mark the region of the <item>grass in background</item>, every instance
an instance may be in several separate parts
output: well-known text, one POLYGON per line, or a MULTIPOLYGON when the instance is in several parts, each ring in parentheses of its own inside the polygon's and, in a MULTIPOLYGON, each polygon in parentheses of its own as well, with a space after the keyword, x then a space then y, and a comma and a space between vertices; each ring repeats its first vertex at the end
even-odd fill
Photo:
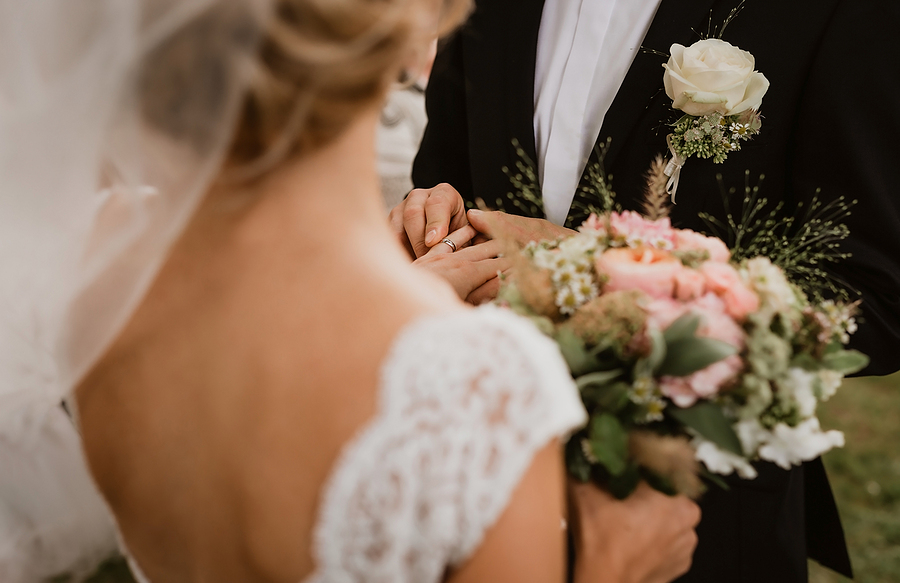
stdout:
MULTIPOLYGON (((820 417, 824 428, 842 430, 846 433, 847 446, 826 454, 825 461, 843 521, 858 583, 900 583, 900 374, 887 377, 848 380, 833 398, 823 406, 820 417)), ((113 561, 106 564, 88 583, 134 583, 123 561, 113 561)), ((849 581, 811 562, 810 583, 845 583, 849 581)))
MULTIPOLYGON (((833 399, 825 404, 820 417, 824 427, 845 431, 847 447, 829 452, 824 459, 843 521, 856 577, 857 583, 900 583, 900 375, 848 380, 833 399)), ((810 579, 811 583, 845 583, 849 580, 812 564, 810 579)))

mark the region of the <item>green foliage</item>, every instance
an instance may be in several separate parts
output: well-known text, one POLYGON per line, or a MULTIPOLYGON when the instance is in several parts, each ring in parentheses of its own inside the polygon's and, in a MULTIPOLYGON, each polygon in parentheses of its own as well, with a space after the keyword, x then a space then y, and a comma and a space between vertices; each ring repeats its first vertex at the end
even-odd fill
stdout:
POLYGON ((581 390, 594 386, 605 387, 611 382, 622 376, 624 371, 620 369, 616 369, 608 371, 601 371, 585 374, 575 379, 577 387, 581 390))
POLYGON ((689 312, 675 320, 663 333, 663 338, 667 344, 671 344, 677 341, 693 338, 697 331, 701 322, 701 318, 697 315, 689 312))
POLYGON ((596 460, 613 476, 621 476, 628 467, 628 438, 626 430, 615 416, 609 413, 604 413, 592 418, 590 423, 589 442, 591 451, 596 460))
POLYGON ((594 214, 598 215, 612 211, 621 212, 622 208, 616 201, 616 194, 612 187, 612 176, 605 171, 605 160, 611 141, 610 137, 605 142, 595 144, 595 159, 588 162, 584 174, 586 179, 577 192, 566 224, 567 228, 575 228, 579 225, 570 222, 574 216, 594 214), (583 203, 581 199, 592 202, 583 203))
MULTIPOLYGON (((536 166, 521 146, 517 139, 513 139, 512 143, 518 158, 514 172, 506 166, 501 169, 509 178, 514 190, 506 193, 506 197, 512 206, 520 210, 527 216, 544 218, 544 209, 539 180, 535 170, 536 166)), ((504 201, 498 197, 494 202, 498 210, 504 207, 504 201)))
POLYGON ((629 463, 620 475, 609 477, 606 482, 606 487, 613 496, 619 499, 625 499, 634 491, 642 477, 641 469, 635 464, 629 463))
POLYGON ((567 328, 558 328, 555 339, 565 360, 574 378, 579 377, 589 372, 597 370, 598 365, 598 361, 588 350, 583 340, 567 328))
POLYGON ((762 175, 756 185, 750 186, 750 171, 746 171, 741 208, 737 216, 730 207, 730 196, 735 190, 726 188, 721 175, 717 176, 725 210, 724 221, 705 213, 698 214, 714 235, 724 240, 731 249, 733 260, 738 261, 764 255, 784 271, 789 280, 801 288, 810 299, 817 303, 828 297, 848 299, 853 287, 830 272, 827 266, 849 258, 851 254, 840 251, 841 244, 849 235, 849 229, 844 223, 856 201, 847 202, 844 197, 825 203, 818 199, 819 190, 809 204, 800 203, 794 212, 787 214, 783 200, 770 209, 768 199, 760 196, 760 186, 765 179, 762 175))
POLYGON ((714 163, 719 164, 724 162, 730 153, 740 150, 742 141, 748 140, 760 132, 761 120, 758 113, 750 111, 739 115, 725 116, 717 112, 703 116, 685 115, 674 124, 672 133, 668 137, 672 149, 686 160, 691 157, 707 159, 712 158, 714 163))
POLYGON ((823 364, 828 368, 840 372, 841 374, 848 375, 859 372, 867 366, 870 360, 868 356, 855 350, 840 350, 842 351, 826 354, 823 358, 823 364))
MULTIPOLYGON (((844 431, 847 443, 845 448, 834 450, 825 455, 824 460, 842 519, 857 581, 863 583, 895 583, 900 580, 900 448, 896 447, 900 440, 900 373, 890 377, 878 378, 848 379, 842 389, 823 406, 820 414, 823 424, 844 431)), ((810 575, 810 583, 848 583, 850 581, 812 563, 810 575)))
POLYGON ((737 455, 743 455, 741 443, 730 422, 725 416, 721 408, 708 401, 701 401, 689 408, 683 408, 672 407, 667 412, 670 416, 708 440, 716 444, 719 448, 737 455))
POLYGON ((703 369, 721 360, 737 353, 737 348, 727 343, 709 338, 687 337, 667 344, 667 352, 664 360, 656 372, 662 376, 687 376, 703 369))

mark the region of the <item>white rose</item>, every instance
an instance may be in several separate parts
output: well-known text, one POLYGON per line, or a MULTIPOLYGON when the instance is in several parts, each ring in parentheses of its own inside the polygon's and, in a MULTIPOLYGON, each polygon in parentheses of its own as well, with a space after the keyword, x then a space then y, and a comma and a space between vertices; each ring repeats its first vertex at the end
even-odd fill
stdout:
POLYGON ((713 443, 696 436, 690 443, 695 450, 695 458, 704 464, 710 472, 721 475, 729 475, 736 471, 742 479, 753 479, 757 477, 757 473, 754 467, 744 458, 719 448, 713 443))
POLYGON ((810 418, 793 428, 781 422, 773 428, 771 440, 760 448, 759 452, 760 458, 772 462, 785 469, 816 458, 836 447, 843 447, 845 442, 843 433, 833 430, 823 432, 817 418, 810 418))
POLYGON ((770 84, 764 75, 754 70, 756 61, 753 55, 719 39, 705 39, 686 47, 674 43, 670 49, 670 59, 665 66, 664 82, 667 95, 673 100, 673 107, 693 116, 701 116, 717 112, 727 115, 735 115, 750 110, 757 111, 770 84))

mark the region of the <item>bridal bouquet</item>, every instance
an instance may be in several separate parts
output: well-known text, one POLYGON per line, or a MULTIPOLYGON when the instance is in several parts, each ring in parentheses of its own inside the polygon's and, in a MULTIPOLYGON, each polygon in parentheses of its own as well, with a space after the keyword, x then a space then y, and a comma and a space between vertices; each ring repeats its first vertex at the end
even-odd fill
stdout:
POLYGON ((744 478, 755 478, 754 460, 768 460, 786 469, 844 444, 841 432, 823 430, 816 415, 817 405, 834 394, 844 375, 860 370, 868 363, 864 354, 844 348, 855 328, 855 304, 812 299, 787 279, 784 271, 763 255, 736 261, 722 240, 671 226, 668 217, 648 218, 632 211, 592 214, 574 235, 560 240, 531 243, 520 257, 514 277, 504 282, 499 301, 533 320, 559 344, 591 420, 567 445, 566 461, 569 472, 580 481, 594 480, 624 499, 643 478, 660 490, 698 496, 703 488, 700 477, 736 473, 744 478))

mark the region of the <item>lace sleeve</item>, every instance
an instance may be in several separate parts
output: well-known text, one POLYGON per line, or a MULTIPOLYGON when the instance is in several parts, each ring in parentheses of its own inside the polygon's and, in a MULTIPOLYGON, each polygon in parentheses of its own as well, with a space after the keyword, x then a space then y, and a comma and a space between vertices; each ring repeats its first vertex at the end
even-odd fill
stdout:
POLYGON ((419 320, 400 335, 384 365, 378 414, 345 449, 326 487, 316 534, 317 573, 311 581, 439 581, 447 567, 464 562, 479 546, 487 529, 498 519, 538 450, 584 423, 586 416, 575 388, 556 346, 526 321, 498 308, 486 308, 419 320))

